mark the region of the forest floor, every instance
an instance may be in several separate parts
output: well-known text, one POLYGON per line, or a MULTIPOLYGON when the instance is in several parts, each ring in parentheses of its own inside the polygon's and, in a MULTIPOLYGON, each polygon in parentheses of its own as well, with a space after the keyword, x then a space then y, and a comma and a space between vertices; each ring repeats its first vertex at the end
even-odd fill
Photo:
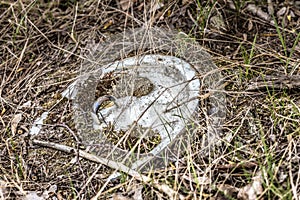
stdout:
POLYGON ((191 199, 299 199, 300 195, 300 47, 300 1, 253 1, 209 0, 205 1, 187 0, 163 1, 123 0, 106 0, 102 1, 86 0, 72 0, 38 1, 25 0, 13 2, 0 0, 0 177, 0 199, 191 199), (217 154, 206 156, 202 155, 199 143, 191 144, 191 151, 182 157, 179 163, 171 163, 167 169, 143 174, 144 178, 125 174, 111 182, 106 179, 116 170, 85 158, 79 158, 75 152, 65 152, 47 147, 43 147, 33 143, 34 139, 66 145, 77 149, 80 145, 74 136, 75 129, 72 120, 72 102, 60 95, 76 78, 80 70, 80 65, 85 58, 81 56, 90 40, 100 44, 108 37, 125 30, 143 26, 156 26, 171 30, 182 31, 194 39, 208 51, 224 77, 227 109, 225 122, 222 128, 224 135, 217 154), (29 135, 30 130, 36 118, 49 109, 51 113, 44 122, 44 133, 37 136, 29 135))

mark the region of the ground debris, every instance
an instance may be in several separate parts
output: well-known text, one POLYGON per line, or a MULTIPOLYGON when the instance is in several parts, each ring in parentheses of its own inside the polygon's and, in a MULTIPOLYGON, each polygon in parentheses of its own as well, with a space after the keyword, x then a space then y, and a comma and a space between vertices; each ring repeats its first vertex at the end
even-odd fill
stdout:
POLYGON ((248 91, 255 90, 259 90, 274 89, 278 90, 287 89, 292 89, 299 88, 300 86, 300 75, 295 75, 289 76, 285 75, 277 76, 267 75, 265 76, 260 76, 251 80, 250 83, 247 88, 248 91))

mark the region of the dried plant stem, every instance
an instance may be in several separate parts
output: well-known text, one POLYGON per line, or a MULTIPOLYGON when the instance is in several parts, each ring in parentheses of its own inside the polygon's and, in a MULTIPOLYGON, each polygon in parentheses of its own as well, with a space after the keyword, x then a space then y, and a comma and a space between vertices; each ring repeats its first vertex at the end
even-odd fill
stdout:
MULTIPOLYGON (((81 150, 78 150, 75 148, 60 144, 49 142, 42 141, 38 140, 32 140, 33 144, 41 146, 47 147, 61 151, 68 153, 73 153, 78 152, 78 155, 81 157, 97 163, 105 165, 109 167, 127 174, 144 183, 149 184, 167 195, 171 199, 184 199, 184 196, 179 194, 171 188, 168 185, 159 183, 158 181, 146 176, 141 174, 134 170, 133 170, 121 163, 117 162, 104 158, 91 154, 81 150)), ((99 191, 98 194, 93 198, 98 199, 96 198, 100 195, 99 191)))

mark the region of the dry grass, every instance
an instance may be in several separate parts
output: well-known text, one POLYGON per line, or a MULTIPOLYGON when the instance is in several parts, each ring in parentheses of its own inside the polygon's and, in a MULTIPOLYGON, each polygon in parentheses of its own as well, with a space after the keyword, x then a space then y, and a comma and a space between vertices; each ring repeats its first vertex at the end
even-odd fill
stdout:
MULTIPOLYGON (((127 9, 123 10, 118 1, 19 1, 14 3, 6 1, 0 1, 0 85, 0 128, 0 199, 19 198, 28 191, 42 192, 47 190, 49 198, 68 199, 90 199, 98 194, 100 199, 123 197, 134 198, 141 196, 145 199, 170 199, 174 192, 187 199, 243 199, 242 194, 248 194, 251 189, 259 191, 256 198, 262 199, 298 199, 300 195, 300 107, 299 86, 296 81, 286 84, 279 88, 265 87, 249 90, 249 86, 259 76, 287 77, 299 74, 300 47, 298 43, 300 17, 296 5, 274 4, 275 13, 285 6, 289 8, 285 15, 276 15, 274 25, 249 11, 241 0, 239 9, 231 9, 229 3, 206 1, 201 3, 192 1, 166 1, 159 7, 152 3, 137 0, 127 9), (152 179, 147 181, 124 174, 118 179, 109 182, 105 180, 114 170, 104 165, 80 158, 73 154, 33 145, 28 132, 36 117, 50 108, 52 113, 45 121, 44 134, 37 136, 38 139, 80 148, 74 136, 71 102, 58 95, 76 78, 83 58, 79 52, 85 51, 86 43, 92 39, 96 42, 104 41, 106 37, 129 28, 142 26, 144 24, 165 27, 186 32, 209 50, 218 66, 226 78, 227 116, 224 126, 224 142, 217 150, 218 154, 206 155, 201 154, 200 144, 195 141, 187 149, 186 154, 178 163, 171 163, 169 168, 146 175, 152 179), (213 25, 210 20, 220 12, 224 19, 224 27, 213 25), (160 188, 165 185, 167 189, 160 188)), ((260 8, 267 9, 264 3, 260 8)))

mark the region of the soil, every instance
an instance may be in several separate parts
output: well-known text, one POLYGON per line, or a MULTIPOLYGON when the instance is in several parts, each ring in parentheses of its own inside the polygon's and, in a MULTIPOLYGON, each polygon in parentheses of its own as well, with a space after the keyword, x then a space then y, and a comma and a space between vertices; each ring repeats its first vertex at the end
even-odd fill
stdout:
MULTIPOLYGON (((100 199, 171 199, 171 190, 188 199, 251 199, 250 188, 257 192, 256 199, 295 199, 300 196, 299 170, 300 162, 300 136, 299 131, 300 109, 299 83, 292 78, 298 77, 300 72, 299 65, 300 50, 299 41, 300 14, 299 9, 299 1, 263 1, 195 1, 191 0, 173 1, 112 0, 96 1, 71 0, 39 1, 24 0, 15 2, 0 1, 0 140, 0 199, 33 199, 32 195, 37 195, 44 199, 91 199, 96 196, 100 199), (202 136, 206 133, 205 108, 205 95, 200 97, 201 103, 199 114, 200 121, 196 128, 200 138, 186 147, 187 155, 163 170, 147 174, 154 181, 146 183, 125 174, 109 182, 105 181, 115 170, 104 165, 78 157, 78 150, 88 151, 88 147, 83 147, 74 129, 72 102, 60 95, 78 76, 83 58, 82 53, 86 51, 88 42, 100 43, 116 33, 146 25, 160 27, 185 32, 208 51, 226 79, 227 111, 226 121, 223 127, 224 137, 221 145, 209 155, 204 154, 201 149, 202 136), (56 143, 74 147, 77 151, 68 153, 33 144, 34 139, 56 143), (45 121, 40 134, 32 137, 29 133, 34 121, 43 111, 52 111, 45 121), (289 80, 287 84, 279 84, 281 87, 273 87, 269 80, 289 80), (170 189, 168 193, 157 186, 156 182, 167 185, 170 189), (264 77, 268 77, 268 84, 263 84, 264 77)), ((107 77, 107 84, 115 83, 111 77, 107 77)))

